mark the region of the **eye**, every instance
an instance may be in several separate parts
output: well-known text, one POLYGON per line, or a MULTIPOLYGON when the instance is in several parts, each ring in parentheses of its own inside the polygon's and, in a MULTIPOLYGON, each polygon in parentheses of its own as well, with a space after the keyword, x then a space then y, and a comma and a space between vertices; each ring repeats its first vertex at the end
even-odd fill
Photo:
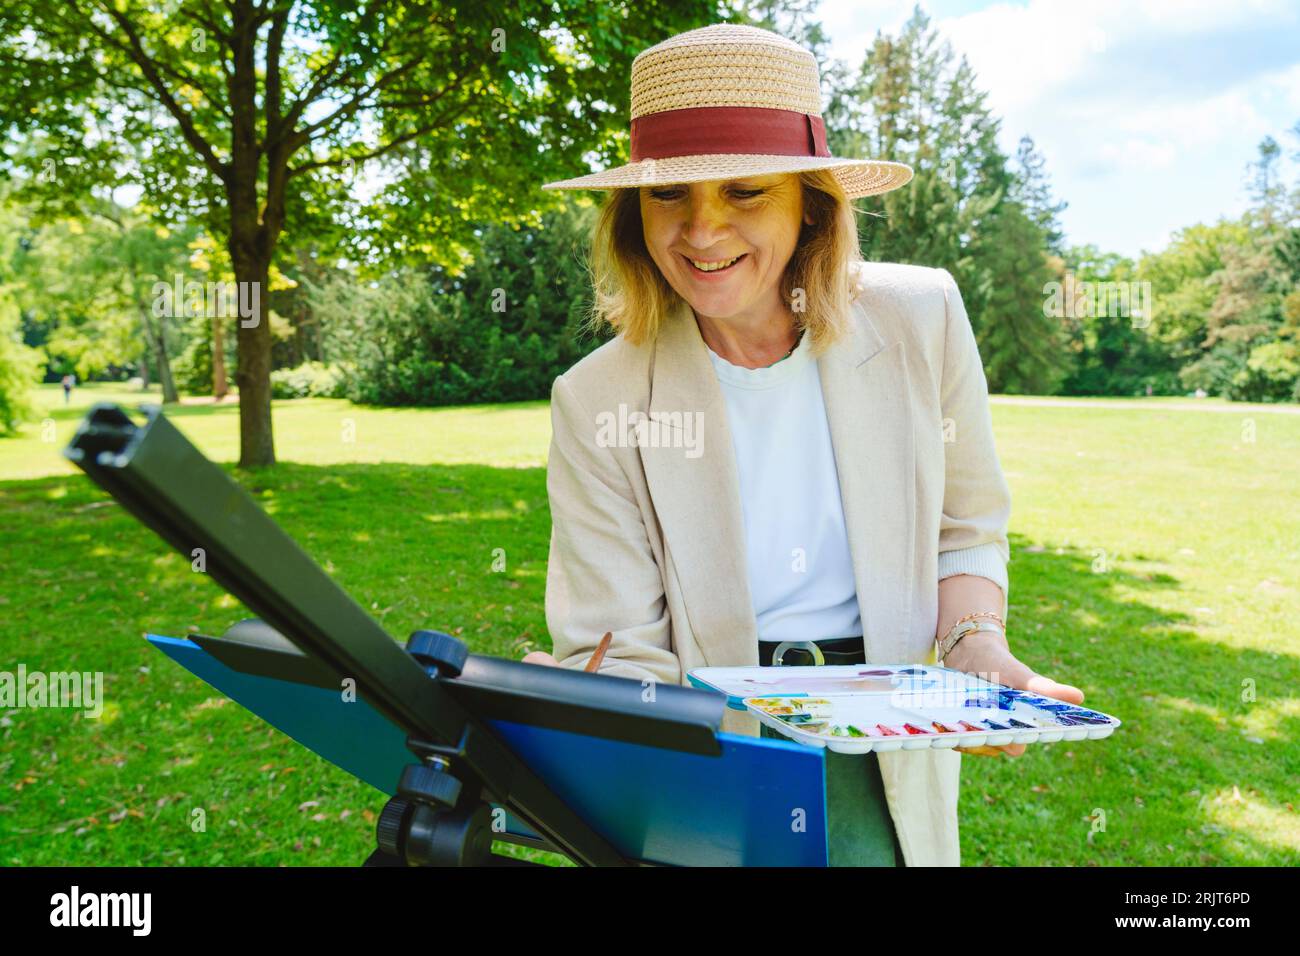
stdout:
POLYGON ((765 191, 761 189, 752 189, 748 190, 735 190, 734 194, 743 199, 748 199, 756 197, 765 191))
POLYGON ((670 200, 674 198, 679 194, 680 190, 652 190, 650 193, 651 197, 658 200, 670 200))

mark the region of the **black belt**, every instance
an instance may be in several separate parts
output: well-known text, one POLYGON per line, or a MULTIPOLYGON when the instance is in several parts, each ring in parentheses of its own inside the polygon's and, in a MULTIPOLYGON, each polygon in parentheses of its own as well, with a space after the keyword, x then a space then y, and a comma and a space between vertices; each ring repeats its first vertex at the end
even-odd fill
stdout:
POLYGON ((809 642, 759 642, 759 666, 772 666, 776 650, 781 650, 780 666, 804 666, 822 663, 829 665, 847 665, 866 663, 863 636, 827 639, 809 642), (816 660, 812 645, 815 645, 823 658, 820 662, 816 660))

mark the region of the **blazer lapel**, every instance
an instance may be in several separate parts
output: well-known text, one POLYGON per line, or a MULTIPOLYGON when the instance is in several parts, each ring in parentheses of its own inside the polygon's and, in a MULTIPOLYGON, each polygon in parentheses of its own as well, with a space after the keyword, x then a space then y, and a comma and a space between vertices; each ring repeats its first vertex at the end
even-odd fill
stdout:
POLYGON ((640 453, 655 511, 677 571, 690 626, 710 666, 736 666, 757 663, 757 627, 749 588, 743 517, 735 456, 719 384, 690 306, 683 300, 666 319, 656 339, 649 408, 650 419, 658 425, 659 448, 641 442, 640 453))
POLYGON ((847 341, 833 347, 819 359, 819 370, 836 465, 864 632, 867 661, 877 663, 905 662, 912 601, 916 513, 915 452, 909 387, 903 341, 885 343, 870 319, 869 311, 860 299, 853 304, 852 331, 847 341))

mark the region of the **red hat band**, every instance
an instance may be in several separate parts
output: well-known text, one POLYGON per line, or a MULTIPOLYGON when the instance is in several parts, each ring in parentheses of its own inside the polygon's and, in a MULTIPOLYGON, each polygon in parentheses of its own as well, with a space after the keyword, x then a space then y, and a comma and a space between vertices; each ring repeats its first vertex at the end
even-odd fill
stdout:
POLYGON ((718 107, 698 107, 656 112, 635 118, 631 123, 631 161, 637 161, 707 154, 744 154, 830 157, 822 117, 789 110, 756 107, 722 106, 718 107))

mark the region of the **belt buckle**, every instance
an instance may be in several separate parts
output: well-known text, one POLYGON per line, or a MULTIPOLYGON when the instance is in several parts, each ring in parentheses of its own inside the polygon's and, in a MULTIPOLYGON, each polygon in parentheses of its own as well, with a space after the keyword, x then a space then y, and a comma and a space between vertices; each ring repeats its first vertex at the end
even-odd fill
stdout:
POLYGON ((772 666, 782 666, 784 652, 793 649, 804 650, 813 657, 813 666, 825 665, 825 657, 820 647, 813 641, 783 641, 773 650, 772 661, 772 666))

